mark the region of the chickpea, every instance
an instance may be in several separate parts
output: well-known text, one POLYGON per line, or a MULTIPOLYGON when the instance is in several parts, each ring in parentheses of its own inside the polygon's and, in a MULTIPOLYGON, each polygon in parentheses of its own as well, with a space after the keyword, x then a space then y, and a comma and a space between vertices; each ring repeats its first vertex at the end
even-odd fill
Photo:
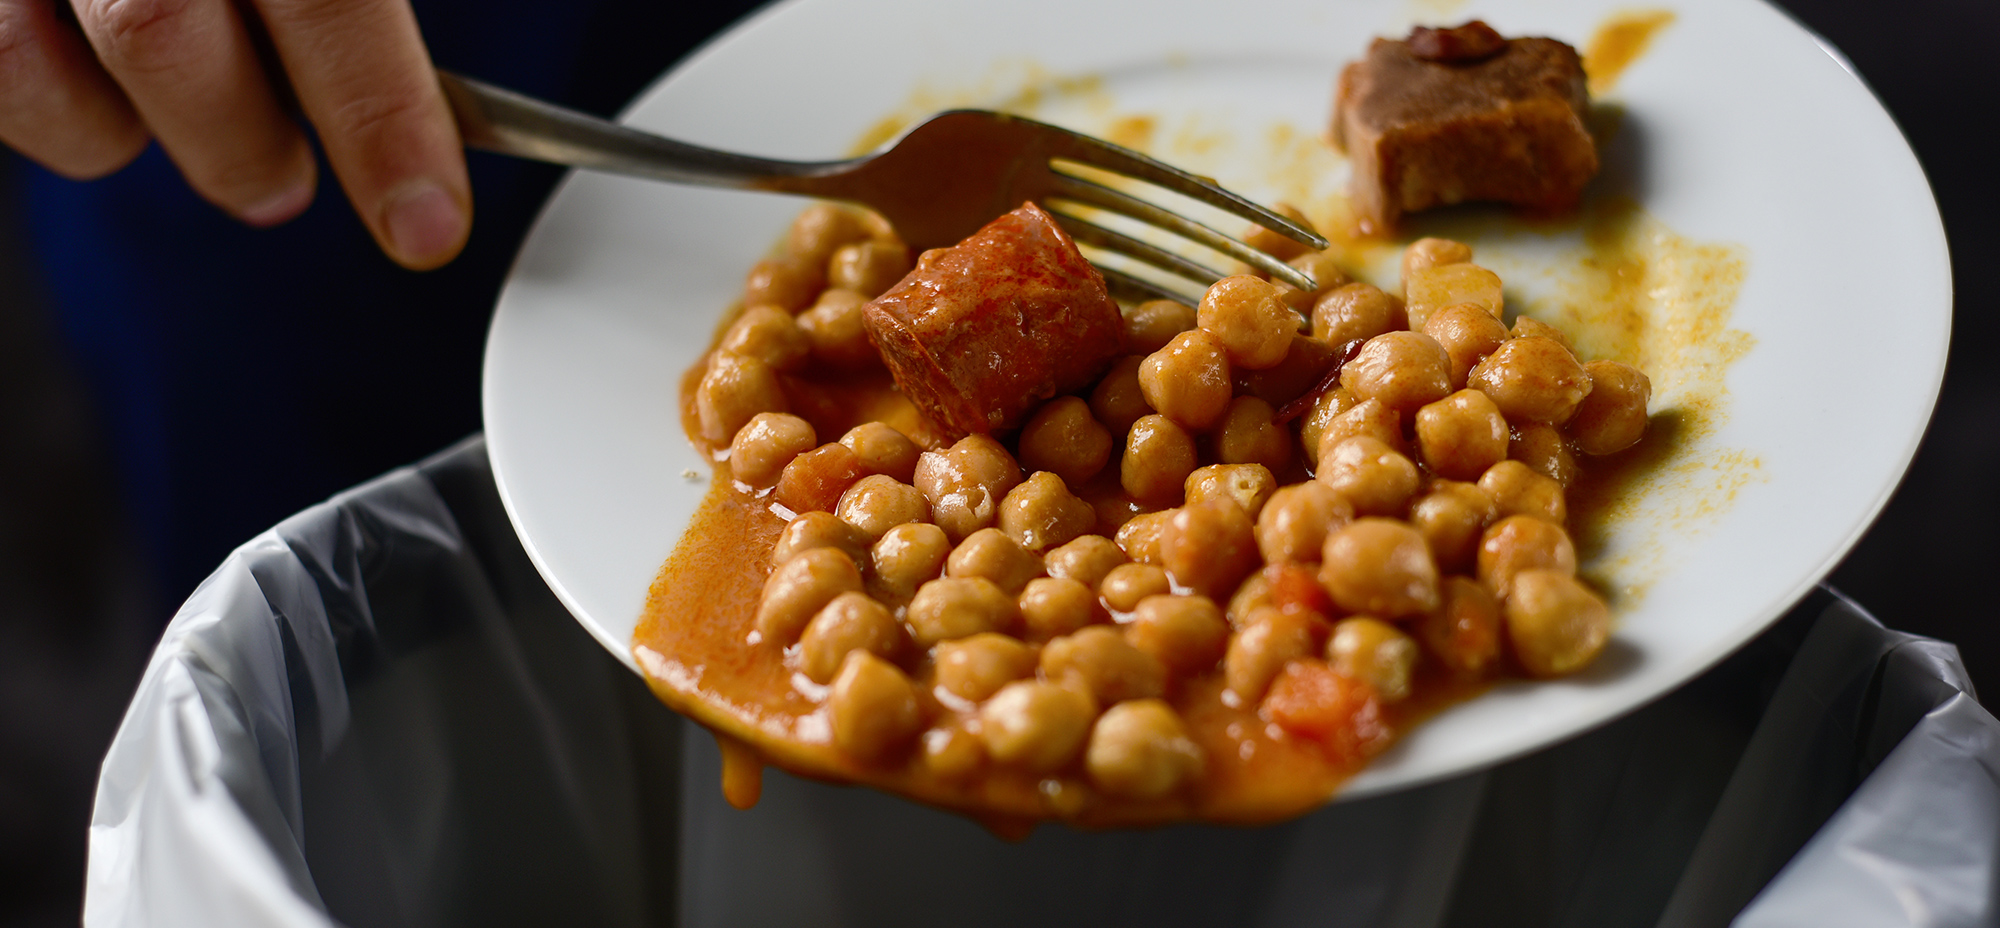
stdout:
POLYGON ((1047 553, 1044 559, 1046 572, 1050 577, 1072 579, 1093 590, 1100 585, 1105 575, 1128 560, 1123 550, 1112 540, 1099 535, 1090 534, 1081 536, 1047 553))
POLYGON ((1020 459, 1023 466, 1031 470, 1051 471, 1071 486, 1081 486, 1103 469, 1109 458, 1114 442, 1112 434, 1092 416, 1088 403, 1079 397, 1065 396, 1052 400, 1040 407, 1023 428, 1019 439, 1020 459))
POLYGON ((1120 613, 1131 613, 1147 597, 1171 593, 1171 583, 1165 570, 1155 565, 1129 563, 1114 567, 1104 578, 1100 590, 1104 603, 1111 609, 1120 613))
POLYGON ((1197 595, 1154 595, 1142 599, 1135 608, 1130 623, 1125 626, 1126 637, 1134 647, 1154 657, 1172 673, 1192 676, 1214 667, 1225 654, 1230 628, 1213 599, 1197 595))
POLYGON ((1202 328, 1179 334, 1164 348, 1148 356, 1139 367, 1139 382, 1143 396, 1149 406, 1189 430, 1204 430, 1219 421, 1226 411, 1233 392, 1229 364, 1221 341, 1202 328))
POLYGON ((853 452, 863 468, 870 474, 886 476, 903 483, 911 483, 921 451, 915 443, 895 428, 883 422, 871 421, 855 427, 842 436, 839 442, 853 452))
POLYGON ((1591 380, 1569 351, 1552 339, 1538 336, 1510 338, 1469 372, 1467 385, 1487 394, 1511 422, 1525 420, 1559 425, 1568 420, 1592 389, 1591 380))
POLYGON ((1091 694, 1099 705, 1110 705, 1127 699, 1160 697, 1165 692, 1166 668, 1159 660, 1129 643, 1121 629, 1106 625, 1092 625, 1069 635, 1052 640, 1045 645, 1040 656, 1040 677, 1051 682, 1091 694))
POLYGON ((1540 423, 1529 422, 1522 424, 1509 442, 1507 457, 1521 462, 1537 473, 1551 479, 1566 489, 1579 476, 1580 471, 1575 459, 1562 435, 1555 427, 1540 423))
POLYGON ((1607 642, 1610 630, 1609 609, 1603 600, 1573 577, 1559 570, 1524 570, 1515 577, 1514 589, 1504 602, 1505 626, 1517 660, 1532 677, 1553 677, 1577 671, 1594 659, 1607 642))
POLYGON ((1097 708, 1088 694, 1046 682, 1025 680, 1009 683, 979 708, 980 732, 988 755, 1000 763, 1023 768, 1032 773, 1049 773, 1068 765, 1082 749, 1097 708))
MULTIPOLYGON (((1300 421, 1300 445, 1309 461, 1316 463, 1321 455, 1322 446, 1326 444, 1325 431, 1333 422, 1360 403, 1349 392, 1336 386, 1322 393, 1314 402, 1313 406, 1300 421)), ((1381 434, 1370 433, 1394 447, 1402 440, 1400 422, 1395 422, 1381 434)), ((1378 402, 1375 407, 1393 417, 1393 411, 1388 411, 1378 402)), ((1351 432, 1341 435, 1343 439, 1359 432, 1351 432)))
POLYGON ((1196 309, 1173 300, 1162 299, 1145 302, 1124 311, 1126 351, 1141 355, 1150 354, 1166 346, 1173 337, 1198 326, 1196 309))
POLYGON ((772 562, 774 567, 780 566, 806 551, 818 548, 831 548, 839 550, 858 562, 866 548, 867 540, 850 525, 827 511, 802 513, 785 526, 773 548, 772 562))
POLYGON ((1008 493, 1000 506, 998 521, 1000 530, 1027 550, 1038 554, 1074 539, 1090 530, 1096 523, 1096 509, 1070 492, 1058 475, 1047 471, 1039 471, 1008 493))
POLYGON ((1321 431, 1315 449, 1315 461, 1325 458, 1337 446, 1350 438, 1361 437, 1372 438, 1398 453, 1406 453, 1407 448, 1402 431, 1401 414, 1373 399, 1356 403, 1340 414, 1327 421, 1321 431))
POLYGON ((1401 265, 1402 280, 1408 281, 1419 272, 1446 265, 1465 263, 1472 261, 1472 250, 1468 245, 1454 240, 1434 237, 1424 237, 1413 242, 1405 249, 1401 265))
POLYGON ((1482 674, 1491 666, 1498 655, 1500 628, 1500 606, 1485 587, 1466 576, 1449 576, 1442 583, 1440 608, 1419 618, 1414 628, 1428 649, 1446 668, 1460 675, 1473 676, 1482 674))
POLYGON ((942 529, 927 523, 911 523, 891 528, 876 541, 870 551, 875 586, 884 599, 899 603, 907 602, 921 585, 940 576, 952 548, 942 529))
POLYGON ((797 513, 835 510, 845 492, 865 475, 858 459, 845 447, 836 443, 830 443, 795 456, 781 471, 773 496, 777 502, 797 513))
POLYGON ((1567 350, 1574 353, 1574 345, 1566 334, 1556 327, 1522 314, 1516 320, 1509 332, 1509 338, 1518 338, 1534 336, 1550 338, 1563 346, 1567 350))
POLYGON ((1392 409, 1407 412, 1442 398, 1451 392, 1450 358, 1435 340, 1419 332, 1402 331, 1383 334, 1370 339, 1355 357, 1342 366, 1340 384, 1360 400, 1375 399, 1392 409))
POLYGON ((1276 408, 1291 403, 1316 386, 1335 360, 1335 348, 1306 334, 1294 334, 1284 359, 1277 366, 1263 370, 1238 370, 1234 372, 1235 392, 1240 396, 1252 396, 1276 408))
POLYGON ((788 233, 787 253, 803 263, 824 267, 834 251, 843 246, 868 237, 868 231, 860 216, 850 209, 829 203, 819 203, 805 209, 793 220, 788 233))
MULTIPOLYGON (((1250 575, 1231 596, 1224 610, 1225 619, 1235 630, 1247 627, 1249 617, 1258 609, 1267 607, 1277 608, 1274 586, 1273 568, 1280 565, 1269 565, 1264 569, 1250 575)), ((1315 586, 1318 581, 1315 573, 1313 580, 1315 586)))
POLYGON ((1133 700, 1115 705, 1098 718, 1091 731, 1085 756, 1085 770, 1094 785, 1108 795, 1147 801, 1162 799, 1202 777, 1206 758, 1174 710, 1160 699, 1133 700))
POLYGON ((1426 467, 1434 474, 1454 480, 1475 480, 1494 464, 1507 457, 1510 439, 1508 424, 1495 404, 1483 393, 1467 388, 1425 406, 1416 415, 1416 427, 1419 453, 1426 467))
POLYGON ((1438 608, 1440 575, 1422 535, 1406 524, 1389 519, 1363 518, 1329 534, 1323 553, 1320 580, 1335 603, 1348 612, 1363 613, 1392 619, 1423 613, 1438 608))
POLYGON ((1125 451, 1120 464, 1120 478, 1123 489, 1135 499, 1157 501, 1172 500, 1182 491, 1185 481, 1197 464, 1195 442, 1187 429, 1166 415, 1145 415, 1134 422, 1128 434, 1125 451))
POLYGON ((1093 417, 1113 435, 1124 435, 1138 419, 1153 412, 1140 388, 1139 373, 1145 357, 1127 356, 1115 364, 1092 391, 1090 405, 1093 417))
POLYGON ((753 266, 746 276, 742 297, 745 306, 774 305, 787 312, 795 312, 809 304, 825 285, 825 278, 822 269, 814 264, 789 257, 759 261, 753 266))
POLYGON ((1337 349, 1350 341, 1371 339, 1383 334, 1408 328, 1408 322, 1403 305, 1392 296, 1369 284, 1356 282, 1335 288, 1319 297, 1312 309, 1312 336, 1337 349))
POLYGON ((783 647, 794 642, 813 617, 839 594, 863 590, 860 571, 848 555, 836 548, 815 548, 800 553, 775 569, 765 584, 755 619, 756 628, 762 641, 783 647))
POLYGON ((984 578, 1009 594, 1018 594, 1028 582, 1042 573, 1042 560, 1002 531, 988 528, 974 533, 961 542, 946 561, 945 576, 954 578, 973 577, 984 578))
POLYGON ((762 360, 725 351, 717 351, 710 355, 706 371, 696 391, 696 410, 703 438, 718 444, 730 441, 743 426, 760 413, 787 411, 788 403, 775 371, 762 360))
POLYGON ((862 208, 856 210, 869 239, 897 245, 907 248, 907 246, 888 220, 880 214, 870 209, 862 208))
POLYGON ((1453 263, 1417 271, 1404 278, 1406 305, 1410 328, 1421 331, 1431 313, 1448 306, 1463 303, 1482 305, 1495 319, 1502 319, 1504 306, 1500 278, 1490 270, 1468 263, 1453 263))
POLYGON ((1215 442, 1217 455, 1223 463, 1234 465, 1250 464, 1259 465, 1272 471, 1283 470, 1291 463, 1292 443, 1290 433, 1272 422, 1276 412, 1270 404, 1253 396, 1237 396, 1230 402, 1215 442))
POLYGON ((1280 298, 1278 288, 1266 280, 1251 276, 1239 275, 1224 278, 1211 285, 1200 300, 1197 310, 1199 327, 1210 334, 1221 344, 1231 366, 1249 369, 1267 369, 1282 361, 1292 338, 1299 328, 1300 316, 1280 298))
POLYGON ((893 614, 879 602, 860 592, 846 592, 837 596, 819 611, 806 626, 800 638, 800 653, 804 671, 809 678, 821 684, 831 683, 842 668, 849 651, 862 650, 886 659, 893 657, 901 642, 901 628, 893 614))
POLYGON ((1394 515, 1402 513, 1418 487, 1420 478, 1415 466, 1410 460, 1376 439, 1364 435, 1346 440, 1335 446, 1320 462, 1315 479, 1344 497, 1357 513, 1365 515, 1394 515))
POLYGON ((924 732, 921 742, 923 768, 933 776, 945 782, 963 781, 979 770, 987 761, 985 746, 980 737, 959 724, 951 724, 924 732))
POLYGON ((1504 518, 1489 528, 1482 536, 1477 559, 1477 578, 1497 597, 1504 599, 1509 595, 1514 580, 1521 571, 1535 569, 1550 569, 1573 575, 1578 565, 1573 542, 1561 527, 1544 520, 1527 516, 1516 515, 1504 518))
POLYGON ((1018 603, 1027 639, 1044 641, 1070 634, 1104 617, 1094 588, 1074 579, 1051 577, 1042 577, 1030 581, 1019 596, 1018 603))
POLYGON ((899 525, 926 521, 929 516, 928 504, 920 491, 891 477, 877 474, 861 478, 843 493, 836 509, 838 517, 852 525, 872 543, 890 529, 899 525))
POLYGON ((1238 633, 1230 640, 1224 659, 1224 676, 1227 689, 1245 704, 1254 704, 1261 700, 1271 682, 1289 661, 1307 657, 1318 651, 1318 640, 1323 633, 1323 622, 1317 616, 1303 612, 1287 612, 1274 607, 1261 607, 1250 612, 1238 633))
POLYGON ((1037 655, 1034 649, 1013 638, 998 633, 980 633, 965 638, 939 643, 934 650, 937 686, 954 696, 973 703, 984 701, 1006 684, 1033 675, 1037 664, 1037 655))
POLYGON ((773 305, 757 305, 745 309, 725 333, 719 344, 720 350, 760 359, 776 370, 792 370, 809 356, 812 347, 791 313, 773 305))
POLYGON ((1649 377, 1634 367, 1613 361, 1592 361, 1582 366, 1593 385, 1568 425, 1569 434, 1583 453, 1593 455, 1613 454, 1635 444, 1643 437, 1647 424, 1647 411, 1651 390, 1649 377))
POLYGON ((1259 513, 1256 528, 1257 543, 1263 559, 1270 563, 1315 561, 1320 557, 1327 533, 1352 521, 1354 513, 1351 503, 1330 487, 1314 480, 1278 489, 1259 513))
POLYGON ((867 335, 863 313, 868 298, 861 293, 844 289, 829 289, 823 293, 811 307, 797 317, 797 323, 810 345, 813 356, 832 366, 850 369, 878 364, 881 356, 867 335))
POLYGON ((1204 595, 1222 595, 1235 588, 1257 565, 1254 523, 1242 507, 1230 501, 1212 500, 1183 506, 1167 523, 1159 536, 1162 565, 1176 582, 1204 595))
POLYGON ((1434 481, 1429 491, 1412 505, 1409 520, 1423 537, 1441 569, 1452 572, 1466 572, 1473 568, 1479 543, 1486 526, 1499 515, 1491 496, 1475 484, 1444 480, 1434 481))
POLYGON ((1497 516, 1526 515, 1544 519, 1558 525, 1566 523, 1567 508, 1563 487, 1553 479, 1534 472, 1521 462, 1510 460, 1497 463, 1479 478, 1478 485, 1493 500, 1497 516))
POLYGON ((1329 642, 1327 657, 1329 663, 1336 671, 1371 685, 1382 700, 1392 703, 1407 698, 1411 690, 1411 678, 1418 655, 1418 648, 1415 640, 1394 626, 1375 618, 1357 615, 1335 623, 1329 642))
POLYGON ((864 650, 853 650, 848 655, 829 693, 828 706, 834 743, 845 755, 873 763, 887 760, 904 749, 923 727, 922 713, 913 684, 898 667, 864 650))
POLYGON ((871 299, 882 294, 908 274, 912 267, 907 248, 892 243, 871 240, 843 245, 833 252, 827 267, 827 279, 832 287, 856 291, 871 299))
POLYGON ((1450 383, 1454 390, 1465 388, 1470 370, 1507 340, 1507 331, 1500 321, 1476 304, 1454 304, 1432 313, 1424 324, 1423 332, 1438 342, 1445 350, 1450 360, 1450 383))
POLYGON ((817 445, 816 435, 811 425, 803 419, 789 414, 767 412, 758 414, 737 431, 731 445, 729 461, 732 478, 754 487, 767 486, 774 482, 782 470, 792 459, 817 445))
POLYGON ((907 608, 905 618, 915 642, 921 647, 929 647, 937 643, 1005 629, 1013 624, 1017 616, 1017 607, 1014 599, 990 581, 980 577, 964 578, 947 577, 927 582, 920 587, 907 608))
POLYGON ((1287 261, 1287 264, 1312 278, 1316 286, 1310 290, 1301 290, 1281 281, 1273 281, 1281 301, 1302 317, 1310 318, 1314 305, 1319 297, 1352 281, 1339 266, 1337 257, 1331 252, 1309 251, 1287 261))
POLYGON ((1218 500, 1233 502, 1254 519, 1276 489, 1275 479, 1267 468, 1259 464, 1218 464, 1200 468, 1190 474, 1184 486, 1187 504, 1218 500))
MULTIPOLYGON (((1267 253, 1282 260, 1291 260, 1311 250, 1308 245, 1295 241, 1289 237, 1253 223, 1247 227, 1240 240, 1254 248, 1267 253)), ((1279 203, 1272 206, 1273 211, 1310 231, 1316 231, 1312 224, 1298 208, 1284 203, 1279 203)))
POLYGON ((923 492, 931 507, 933 520, 953 539, 961 539, 996 522, 1001 501, 1023 479, 1019 467, 1003 446, 988 436, 972 435, 962 439, 944 453, 924 453, 919 458, 913 482, 923 492))
POLYGON ((1118 529, 1115 538, 1116 543, 1131 561, 1145 564, 1160 565, 1161 561, 1159 540, 1162 532, 1177 510, 1170 509, 1136 516, 1118 529))

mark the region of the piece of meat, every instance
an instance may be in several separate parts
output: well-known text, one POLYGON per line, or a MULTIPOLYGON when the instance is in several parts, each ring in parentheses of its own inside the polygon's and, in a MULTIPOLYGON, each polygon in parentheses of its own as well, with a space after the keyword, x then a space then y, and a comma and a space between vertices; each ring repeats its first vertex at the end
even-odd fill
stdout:
POLYGON ((1473 57, 1484 43, 1470 23, 1455 30, 1432 30, 1412 42, 1376 39, 1363 59, 1346 65, 1340 77, 1332 129, 1333 140, 1349 154, 1353 170, 1349 195, 1364 233, 1390 233, 1403 213, 1467 201, 1503 202, 1548 215, 1572 210, 1599 164, 1595 144, 1584 123, 1588 100, 1580 57, 1569 45, 1547 38, 1512 38, 1484 57, 1473 57))
POLYGON ((1018 426, 1028 412, 1047 398, 1089 387, 1123 351, 1123 320, 1101 277, 1049 215, 1032 203, 1025 203, 955 246, 925 252, 911 273, 863 309, 866 328, 901 390, 938 425, 955 437, 971 433, 989 433, 1018 426))

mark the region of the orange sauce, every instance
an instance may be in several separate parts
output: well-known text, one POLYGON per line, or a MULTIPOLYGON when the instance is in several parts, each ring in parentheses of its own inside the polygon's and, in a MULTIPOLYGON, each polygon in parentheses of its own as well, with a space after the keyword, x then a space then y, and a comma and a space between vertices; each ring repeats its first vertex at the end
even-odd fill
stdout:
POLYGON ((1624 11, 1610 17, 1600 25, 1585 46, 1582 57, 1589 91, 1592 95, 1602 95, 1612 90, 1626 69, 1643 55, 1658 33, 1674 22, 1677 16, 1669 10, 1652 9, 1624 11))
MULTIPOLYGON (((760 760, 809 778, 868 784, 979 818, 1001 834, 1020 834, 1036 820, 1057 818, 1088 827, 1147 825, 1188 819, 1247 824, 1287 819, 1322 804, 1377 751, 1423 719, 1486 688, 1487 681, 1456 679, 1432 667, 1420 667, 1410 699, 1380 707, 1385 737, 1357 748, 1293 735, 1262 717, 1256 706, 1229 705, 1219 670, 1187 681, 1168 697, 1207 756, 1206 777, 1194 792, 1151 803, 1118 799, 1094 791, 1078 767, 1047 777, 990 766, 959 782, 933 776, 915 751, 897 764, 860 764, 835 749, 824 689, 795 671, 783 648, 753 636, 755 607, 772 567, 769 554, 785 524, 766 497, 735 485, 724 461, 687 531, 653 584, 632 647, 654 693, 671 707, 713 729, 724 751, 724 794, 739 808, 755 802, 760 760)), ((897 419, 906 403, 886 377, 822 376, 794 380, 788 394, 811 400, 795 410, 837 435, 872 412, 897 419)), ((924 657, 909 668, 935 727, 964 726, 974 718, 970 707, 949 705, 931 692, 934 668, 924 657)), ((1110 528, 1139 507, 1117 505, 1115 478, 1084 489, 1110 528)), ((683 418, 691 426, 693 386, 699 381, 700 364, 683 379, 683 418)))

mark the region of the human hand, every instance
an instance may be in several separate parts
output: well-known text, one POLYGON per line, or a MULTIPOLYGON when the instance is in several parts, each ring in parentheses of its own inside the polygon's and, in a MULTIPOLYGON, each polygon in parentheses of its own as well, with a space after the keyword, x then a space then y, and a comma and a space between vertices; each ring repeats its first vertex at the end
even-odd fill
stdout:
POLYGON ((298 216, 313 200, 317 168, 303 131, 287 110, 252 41, 253 28, 268 33, 277 61, 348 197, 386 255, 412 269, 436 268, 458 255, 470 228, 471 199, 461 141, 406 0, 0 0, 0 141, 68 178, 89 179, 119 170, 156 137, 196 192, 249 225, 271 226, 298 216), (55 3, 71 2, 82 32, 59 17, 55 3))

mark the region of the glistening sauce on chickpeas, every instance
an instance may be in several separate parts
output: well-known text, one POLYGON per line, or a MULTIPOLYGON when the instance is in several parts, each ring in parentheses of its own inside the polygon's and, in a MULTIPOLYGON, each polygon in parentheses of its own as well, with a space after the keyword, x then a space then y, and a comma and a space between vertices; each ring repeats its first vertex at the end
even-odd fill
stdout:
MULTIPOLYGON (((963 253, 912 260, 867 217, 834 218, 817 206, 799 221, 788 252, 753 271, 745 299, 785 295, 790 309, 742 311, 682 384, 682 426, 717 462, 717 478, 651 591, 633 651, 658 696, 723 737, 731 803, 755 802, 758 758, 804 776, 869 784, 972 815, 1010 835, 1043 818, 1102 828, 1195 819, 1239 824, 1277 820, 1314 808, 1411 725, 1507 675, 1558 676, 1586 666, 1611 632, 1604 600, 1575 577, 1576 553, 1564 526, 1576 518, 1564 484, 1593 462, 1572 446, 1630 455, 1632 415, 1645 416, 1645 376, 1622 367, 1598 375, 1621 386, 1591 407, 1588 370, 1545 328, 1508 335, 1533 350, 1493 351, 1459 366, 1403 312, 1378 314, 1349 355, 1363 362, 1334 376, 1342 350, 1296 332, 1307 304, 1256 278, 1232 277, 1161 333, 1165 313, 1126 307, 1125 341, 1097 376, 1138 379, 1120 404, 1100 403, 1101 380, 1032 404, 998 434, 953 438, 918 407, 928 400, 860 351, 852 323, 808 317, 849 313, 887 283, 820 272, 801 256, 855 254, 854 239, 868 238, 871 261, 917 268, 894 292, 940 267, 981 269, 963 253), (1326 404, 1355 412, 1351 421, 1279 414, 1326 404), (819 340, 797 338, 797 328, 828 322, 819 340)), ((1498 315, 1497 289, 1461 261, 1417 269, 1442 293, 1498 315)), ((980 400, 955 380, 953 402, 980 400)), ((1431 242, 1426 254, 1471 257, 1431 242)))

